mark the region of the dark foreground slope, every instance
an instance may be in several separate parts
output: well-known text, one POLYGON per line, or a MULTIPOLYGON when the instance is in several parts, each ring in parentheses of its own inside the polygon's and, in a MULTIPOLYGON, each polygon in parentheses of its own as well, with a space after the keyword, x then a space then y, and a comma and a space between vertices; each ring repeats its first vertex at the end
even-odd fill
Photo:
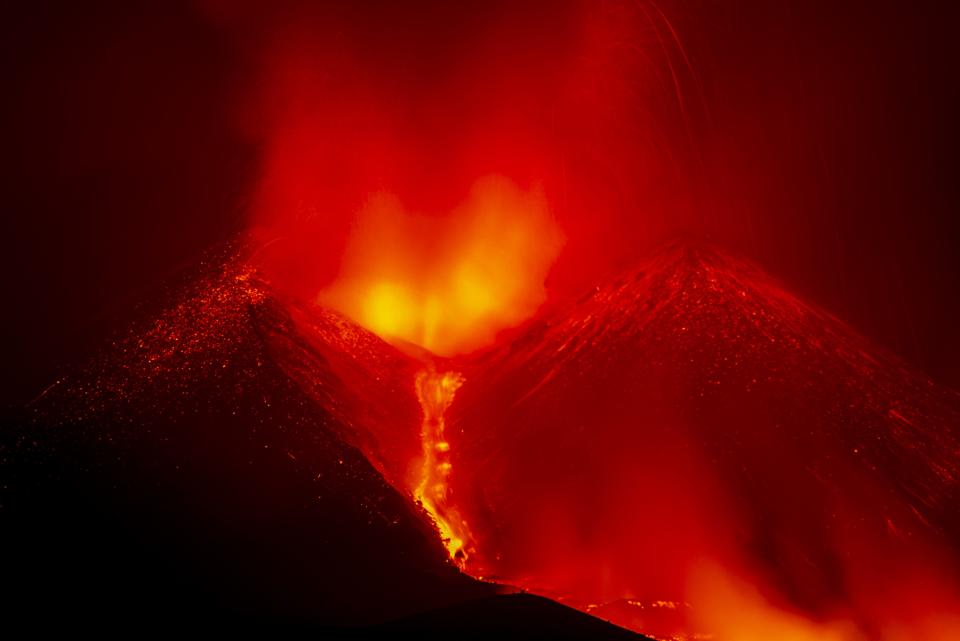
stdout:
POLYGON ((166 301, 140 311, 144 319, 84 368, 56 383, 0 431, 0 544, 3 572, 0 612, 8 624, 155 628, 203 622, 221 629, 262 624, 334 638, 392 637, 402 630, 435 639, 453 628, 461 638, 549 636, 591 639, 634 637, 621 629, 538 599, 495 595, 500 588, 464 576, 451 564, 432 524, 406 491, 407 464, 419 454, 420 411, 412 381, 422 365, 332 311, 280 302, 237 250, 226 250, 172 289, 166 301))
POLYGON ((369 437, 364 424, 392 411, 415 438, 418 422, 415 401, 398 393, 398 383, 368 381, 366 394, 381 399, 378 415, 337 375, 349 361, 356 376, 401 356, 379 340, 331 315, 320 317, 309 341, 297 328, 289 312, 272 297, 267 286, 237 258, 229 254, 211 262, 174 293, 162 312, 141 323, 85 369, 54 385, 0 435, 0 548, 3 552, 3 611, 45 622, 145 620, 170 622, 192 617, 361 625, 492 592, 452 568, 429 523, 352 444, 369 437), (367 346, 367 358, 336 356, 359 341, 367 346))
POLYGON ((903 606, 905 591, 920 600, 939 596, 931 575, 956 577, 960 532, 960 398, 864 340, 837 319, 797 299, 755 267, 710 247, 677 244, 664 249, 645 265, 599 287, 568 308, 533 323, 512 342, 460 364, 468 380, 455 399, 448 420, 453 457, 453 494, 479 543, 475 571, 565 598, 600 613, 605 603, 630 600, 638 607, 620 619, 639 629, 654 630, 662 613, 684 617, 698 566, 706 560, 748 580, 778 606, 799 609, 815 618, 841 616, 870 626, 876 610, 903 606), (668 609, 647 607, 667 600, 668 609))
POLYGON ((397 638, 412 635, 434 639, 495 639, 508 638, 591 639, 630 640, 641 641, 646 638, 545 598, 527 594, 508 594, 470 601, 415 615, 373 627, 369 631, 397 638))

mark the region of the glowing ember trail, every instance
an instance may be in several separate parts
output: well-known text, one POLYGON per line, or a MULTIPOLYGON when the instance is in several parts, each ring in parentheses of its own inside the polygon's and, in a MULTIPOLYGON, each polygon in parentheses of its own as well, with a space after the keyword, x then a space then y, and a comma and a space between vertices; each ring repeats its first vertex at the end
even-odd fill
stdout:
POLYGON ((448 478, 452 468, 449 458, 450 445, 444 437, 445 425, 444 414, 452 402, 457 390, 464 382, 463 376, 455 372, 438 373, 431 367, 418 373, 415 380, 417 395, 423 411, 421 437, 423 457, 417 486, 414 490, 414 497, 432 517, 452 560, 462 569, 472 549, 472 538, 466 523, 448 500, 449 489, 448 478))

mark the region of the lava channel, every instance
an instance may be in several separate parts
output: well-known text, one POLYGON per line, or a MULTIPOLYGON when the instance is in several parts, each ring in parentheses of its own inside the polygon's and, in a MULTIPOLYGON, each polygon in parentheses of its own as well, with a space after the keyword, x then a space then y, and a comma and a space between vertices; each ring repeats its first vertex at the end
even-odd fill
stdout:
POLYGON ((423 507, 433 520, 452 560, 463 570, 473 547, 473 540, 467 525, 449 499, 449 476, 452 470, 450 459, 450 445, 445 436, 445 412, 451 404, 457 391, 464 382, 463 376, 456 372, 439 373, 431 366, 417 373, 414 386, 423 412, 421 431, 422 459, 417 484, 413 491, 415 500, 423 507))

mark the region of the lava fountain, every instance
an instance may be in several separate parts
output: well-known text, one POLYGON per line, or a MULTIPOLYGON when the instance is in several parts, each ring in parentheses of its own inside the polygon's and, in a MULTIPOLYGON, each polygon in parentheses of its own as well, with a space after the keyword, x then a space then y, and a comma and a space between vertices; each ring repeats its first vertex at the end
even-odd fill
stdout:
POLYGON ((544 195, 536 188, 525 190, 504 177, 490 176, 477 180, 463 204, 447 214, 430 216, 407 211, 394 195, 383 193, 371 197, 359 215, 347 244, 339 277, 318 295, 319 304, 337 309, 390 342, 420 346, 434 354, 445 356, 465 353, 492 343, 500 330, 516 326, 531 316, 546 299, 544 281, 563 244, 563 236, 548 209, 544 195))

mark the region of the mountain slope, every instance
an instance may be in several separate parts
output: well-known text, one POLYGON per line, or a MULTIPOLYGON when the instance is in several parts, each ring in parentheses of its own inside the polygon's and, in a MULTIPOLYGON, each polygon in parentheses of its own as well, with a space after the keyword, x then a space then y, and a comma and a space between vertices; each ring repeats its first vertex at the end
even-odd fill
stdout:
MULTIPOLYGON (((441 418, 445 426, 443 506, 471 536, 465 571, 560 600, 597 616, 664 639, 706 632, 721 638, 861 639, 904 629, 911 638, 937 638, 908 627, 921 619, 930 629, 955 630, 938 618, 956 612, 960 507, 960 400, 827 314, 789 294, 755 266, 708 247, 676 243, 567 307, 534 320, 511 340, 469 357, 448 360, 410 357, 332 311, 279 299, 235 248, 213 258, 90 365, 52 386, 0 435, 0 534, 6 555, 5 610, 26 617, 66 617, 73 621, 190 619, 321 624, 331 633, 430 610, 367 632, 447 627, 460 611, 465 621, 485 621, 488 603, 506 622, 499 635, 555 626, 551 608, 510 608, 511 600, 475 601, 500 590, 457 572, 426 513, 410 500, 426 422, 413 383, 419 372, 457 371, 466 378, 441 418)), ((618 629, 583 625, 584 634, 621 634, 618 629)))
POLYGON ((640 267, 594 290, 569 307, 533 323, 513 341, 458 364, 467 379, 448 413, 453 468, 452 493, 479 544, 470 572, 500 578, 616 618, 636 629, 672 634, 692 615, 686 609, 704 564, 745 579, 781 608, 797 609, 814 618, 842 616, 869 628, 878 610, 894 612, 918 583, 927 586, 916 599, 949 599, 958 562, 954 543, 960 539, 960 398, 864 340, 838 320, 793 296, 754 266, 710 247, 675 243, 640 267), (612 602, 636 605, 609 611, 612 602))
POLYGON ((5 610, 24 616, 40 612, 63 618, 104 622, 134 619, 174 621, 186 618, 363 624, 491 593, 492 589, 463 576, 449 562, 430 524, 355 447, 370 438, 369 420, 396 410, 397 424, 415 440, 420 423, 412 393, 374 375, 373 364, 390 370, 405 357, 375 337, 331 315, 318 315, 308 338, 236 249, 215 257, 173 291, 159 315, 151 313, 89 366, 51 387, 16 423, 4 427, 0 444, 0 515, 5 557, 5 610), (353 388, 379 399, 379 410, 371 410, 353 388), (367 346, 367 362, 350 352, 358 341, 367 346), (340 377, 349 362, 353 381, 340 377))

